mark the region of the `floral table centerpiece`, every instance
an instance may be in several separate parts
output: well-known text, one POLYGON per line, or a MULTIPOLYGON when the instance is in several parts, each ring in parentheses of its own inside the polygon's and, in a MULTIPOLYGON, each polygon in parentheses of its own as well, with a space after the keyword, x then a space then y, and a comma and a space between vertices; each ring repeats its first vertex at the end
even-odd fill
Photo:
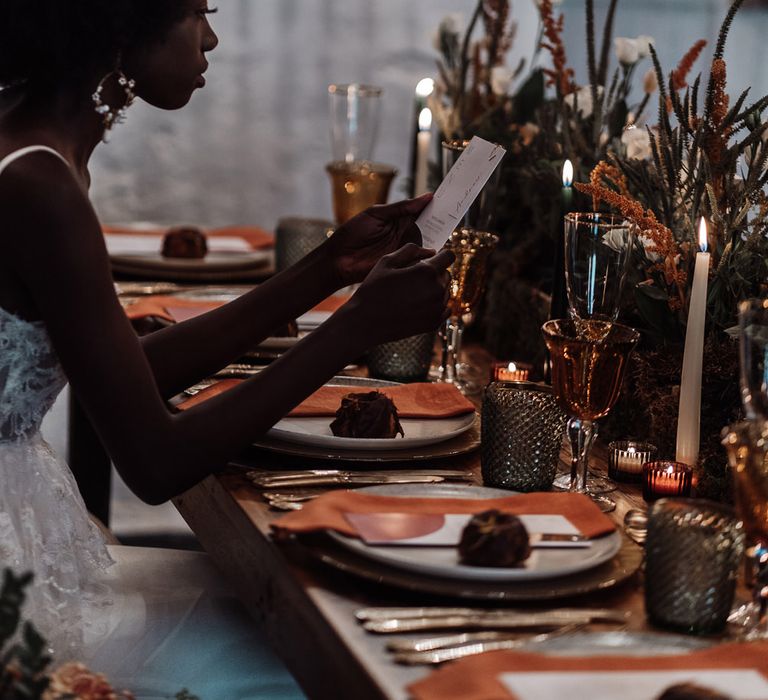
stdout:
MULTIPOLYGON (((563 160, 569 159, 575 163, 577 179, 584 179, 614 144, 621 144, 626 124, 640 119, 657 84, 653 69, 643 79, 643 96, 633 102, 631 96, 638 64, 650 53, 651 37, 613 38, 613 24, 618 0, 612 0, 597 42, 593 0, 585 0, 587 20, 586 35, 589 86, 577 86, 567 61, 562 36, 566 24, 562 14, 556 16, 552 0, 539 0, 540 34, 533 59, 512 69, 505 64, 516 33, 509 0, 479 0, 465 31, 453 17, 441 22, 435 43, 439 51, 438 78, 429 104, 443 139, 481 137, 502 144, 509 154, 502 165, 494 229, 501 241, 492 261, 482 325, 489 350, 499 357, 523 359, 538 364, 545 354, 538 328, 548 316, 554 242, 562 220, 561 203, 563 160), (551 55, 551 67, 538 67, 542 49, 551 55), (617 63, 611 70, 611 46, 617 63)), ((590 199, 583 197, 576 208, 588 208, 590 199)), ((627 146, 636 150, 642 146, 633 142, 627 146)))
POLYGON ((663 453, 674 454, 683 339, 686 331, 694 262, 698 248, 696 231, 701 217, 710 222, 707 245, 711 255, 707 301, 702 392, 699 494, 726 498, 729 480, 725 473, 725 455, 718 441, 721 428, 737 419, 740 410, 737 348, 734 340, 738 300, 765 294, 768 252, 768 198, 764 190, 768 180, 768 126, 763 122, 768 96, 750 100, 747 89, 732 102, 726 90, 727 68, 723 55, 729 28, 743 0, 734 0, 722 24, 706 81, 699 76, 689 86, 686 75, 704 43, 697 43, 665 81, 656 53, 651 49, 659 87, 658 124, 641 128, 650 153, 641 158, 627 148, 612 150, 591 172, 589 184, 577 184, 576 188, 592 197, 594 206, 609 206, 637 225, 641 234, 634 249, 633 282, 625 311, 633 324, 644 330, 645 350, 636 354, 623 409, 614 418, 625 438, 628 424, 636 437, 651 437, 663 453))

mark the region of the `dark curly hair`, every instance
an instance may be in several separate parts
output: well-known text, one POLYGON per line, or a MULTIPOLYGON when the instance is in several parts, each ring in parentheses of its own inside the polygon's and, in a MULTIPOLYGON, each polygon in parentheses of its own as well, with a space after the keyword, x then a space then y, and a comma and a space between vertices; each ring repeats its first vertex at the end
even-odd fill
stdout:
POLYGON ((76 83, 112 67, 120 50, 127 46, 150 44, 161 40, 174 23, 180 20, 189 9, 189 0, 0 0, 0 88, 24 83, 32 88, 54 83, 76 83))

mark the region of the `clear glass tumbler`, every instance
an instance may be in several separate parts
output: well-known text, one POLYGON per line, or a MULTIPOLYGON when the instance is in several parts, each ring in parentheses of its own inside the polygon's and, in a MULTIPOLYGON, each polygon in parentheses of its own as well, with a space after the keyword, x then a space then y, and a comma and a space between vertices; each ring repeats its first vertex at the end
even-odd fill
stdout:
POLYGON ((374 86, 354 83, 350 84, 332 84, 328 86, 330 115, 330 128, 332 155, 333 161, 351 162, 372 160, 380 122, 382 89, 374 86))

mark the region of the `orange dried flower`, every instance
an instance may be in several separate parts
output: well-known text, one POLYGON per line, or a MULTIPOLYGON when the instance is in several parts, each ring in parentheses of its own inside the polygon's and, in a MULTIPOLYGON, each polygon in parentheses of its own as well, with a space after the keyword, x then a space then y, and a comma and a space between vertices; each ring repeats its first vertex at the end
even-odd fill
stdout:
POLYGON ((119 693, 113 689, 106 677, 102 674, 92 672, 81 663, 71 662, 62 666, 51 674, 49 686, 43 695, 43 700, 56 700, 73 697, 77 700, 134 700, 134 696, 126 691, 119 693))
MULTIPOLYGON (((711 125, 714 131, 719 129, 722 125, 728 112, 729 104, 729 95, 725 92, 726 82, 726 63, 721 57, 713 61, 711 69, 711 74, 713 89, 712 95, 711 118, 711 125)), ((723 138, 727 138, 727 134, 723 133, 723 138)))
POLYGON ((547 41, 541 41, 541 47, 549 51, 553 61, 553 69, 543 69, 544 74, 548 77, 547 85, 555 85, 561 95, 570 94, 575 89, 573 83, 574 70, 568 67, 562 36, 564 21, 564 17, 561 13, 555 20, 552 0, 542 0, 539 9, 543 27, 543 34, 547 41))
POLYGON ((673 89, 678 90, 688 86, 687 76, 695 62, 708 42, 704 39, 701 39, 696 42, 693 45, 683 57, 676 68, 672 73, 670 78, 673 89))
POLYGON ((687 277, 685 271, 678 269, 677 264, 681 251, 670 229, 658 220, 652 210, 643 208, 641 204, 627 194, 619 193, 601 184, 575 183, 576 189, 592 197, 594 203, 604 202, 618 211, 629 221, 637 226, 641 234, 647 241, 644 245, 647 252, 656 253, 661 260, 651 267, 661 273, 668 286, 674 288, 677 295, 677 302, 671 295, 669 303, 671 309, 682 308, 685 298, 684 288, 687 277))
MULTIPOLYGON (((593 169, 590 174, 590 184, 594 186, 600 186, 604 182, 615 187, 621 195, 629 197, 630 195, 626 178, 622 172, 614 165, 604 160, 598 163, 593 169)), ((598 208, 600 200, 593 197, 593 202, 594 210, 598 208)))

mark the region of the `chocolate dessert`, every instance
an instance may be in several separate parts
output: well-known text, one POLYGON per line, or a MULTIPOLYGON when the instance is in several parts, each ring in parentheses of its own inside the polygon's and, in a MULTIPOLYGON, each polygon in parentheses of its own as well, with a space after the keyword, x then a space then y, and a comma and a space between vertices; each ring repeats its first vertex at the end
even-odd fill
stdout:
POLYGON ((492 509, 474 515, 464 529, 458 547, 462 563, 475 566, 494 567, 516 567, 528 558, 531 552, 528 533, 522 521, 514 515, 492 509))
POLYGON ((162 256, 168 258, 203 259, 208 252, 205 234, 200 229, 189 226, 181 226, 169 229, 163 238, 162 247, 162 256))
POLYGON ((377 390, 365 393, 352 393, 342 398, 341 407, 337 410, 335 419, 330 425, 333 435, 338 437, 361 438, 395 438, 397 434, 404 435, 398 416, 396 407, 390 398, 377 390))
POLYGON ((659 696, 657 700, 731 700, 730 696, 725 695, 717 691, 690 683, 681 683, 669 687, 659 696))

